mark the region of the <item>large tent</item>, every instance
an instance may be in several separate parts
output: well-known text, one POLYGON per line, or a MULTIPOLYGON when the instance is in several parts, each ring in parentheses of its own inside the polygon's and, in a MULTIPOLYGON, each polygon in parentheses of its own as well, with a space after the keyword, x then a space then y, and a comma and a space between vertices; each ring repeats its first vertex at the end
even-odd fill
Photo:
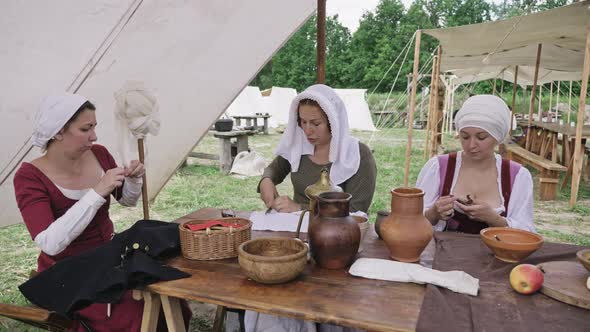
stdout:
MULTIPOLYGON (((254 115, 257 113, 268 113, 272 116, 269 119, 269 127, 275 127, 287 124, 289 111, 291 102, 296 95, 296 90, 291 88, 286 88, 272 87, 269 92, 265 92, 266 96, 261 93, 258 87, 248 86, 243 90, 228 108, 225 113, 229 116, 244 115, 254 115)), ((350 129, 357 130, 372 131, 376 131, 366 99, 366 89, 335 89, 336 93, 341 97, 347 110, 350 129)))
POLYGON ((77 92, 87 97, 97 105, 98 130, 99 142, 116 153, 116 140, 114 135, 113 94, 128 80, 142 81, 158 98, 162 123, 159 136, 147 138, 148 191, 150 199, 155 196, 214 122, 265 63, 314 11, 317 5, 315 0, 291 1, 262 0, 250 2, 196 0, 187 2, 164 2, 153 0, 110 0, 90 1, 62 0, 49 2, 26 0, 22 1, 4 1, 0 6, 0 71, 3 77, 0 92, 0 130, 4 134, 0 144, 0 172, 5 181, 0 188, 0 226, 20 222, 21 218, 15 203, 12 176, 21 159, 27 162, 40 154, 26 143, 31 132, 31 119, 43 96, 53 91, 77 92))

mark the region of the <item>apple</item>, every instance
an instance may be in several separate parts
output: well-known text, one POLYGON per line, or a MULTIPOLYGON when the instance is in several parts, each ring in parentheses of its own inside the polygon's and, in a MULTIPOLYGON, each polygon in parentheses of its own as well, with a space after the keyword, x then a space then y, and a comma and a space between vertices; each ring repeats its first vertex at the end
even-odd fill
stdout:
POLYGON ((544 275, 541 269, 540 269, 534 265, 528 264, 520 264, 515 267, 511 270, 509 278, 512 288, 519 293, 524 294, 530 294, 534 293, 540 289, 543 284, 544 280, 544 275))

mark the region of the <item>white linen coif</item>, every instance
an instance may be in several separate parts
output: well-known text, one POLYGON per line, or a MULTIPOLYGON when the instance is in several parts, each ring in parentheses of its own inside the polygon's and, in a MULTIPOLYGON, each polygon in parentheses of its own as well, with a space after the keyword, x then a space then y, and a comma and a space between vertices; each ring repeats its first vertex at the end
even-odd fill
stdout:
POLYGON ((130 161, 134 158, 136 146, 135 141, 131 138, 144 139, 149 134, 155 135, 159 134, 160 124, 159 106, 155 96, 145 88, 143 83, 138 81, 127 81, 120 90, 114 93, 115 103, 115 113, 117 132, 119 138, 119 151, 124 165, 128 165, 130 161))
POLYGON ((282 136, 275 153, 289 161, 292 172, 297 172, 302 155, 313 155, 314 147, 307 139, 302 129, 297 123, 299 102, 304 99, 310 99, 316 101, 327 116, 330 125, 332 137, 330 144, 329 160, 332 164, 330 171, 330 177, 334 184, 341 184, 357 173, 360 163, 359 140, 350 136, 347 112, 343 102, 333 89, 323 84, 317 84, 310 87, 295 97, 291 104, 288 123, 285 132, 282 136))
POLYGON ((473 127, 482 129, 486 131, 495 138, 498 143, 503 143, 509 133, 511 113, 505 102, 499 97, 491 95, 477 95, 469 98, 465 101, 455 118, 455 124, 458 132, 467 127, 473 127))
POLYGON ((31 138, 32 145, 42 149, 46 148, 48 141, 52 139, 64 126, 67 122, 88 99, 76 94, 66 93, 47 96, 40 105, 33 122, 33 132, 31 138))

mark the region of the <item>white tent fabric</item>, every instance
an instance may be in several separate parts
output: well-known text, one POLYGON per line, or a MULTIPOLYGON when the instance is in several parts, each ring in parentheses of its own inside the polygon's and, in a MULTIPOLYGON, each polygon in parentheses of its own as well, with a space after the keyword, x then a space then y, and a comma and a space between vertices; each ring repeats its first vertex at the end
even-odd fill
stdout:
MULTIPOLYGON (((515 70, 514 66, 508 66, 504 67, 498 66, 495 68, 490 67, 456 70, 452 73, 456 76, 450 80, 455 85, 467 84, 485 80, 496 79, 501 79, 513 83, 514 81, 515 70)), ((577 81, 581 80, 581 72, 568 72, 552 70, 548 70, 543 68, 539 68, 538 79, 538 84, 543 84, 555 81, 577 81)), ((534 79, 534 67, 526 66, 519 66, 517 82, 521 86, 532 86, 534 79)))
POLYGON ((265 112, 270 114, 269 122, 269 126, 274 128, 282 125, 286 125, 288 121, 289 109, 292 101, 298 93, 294 88, 272 87, 268 93, 268 95, 262 97, 264 104, 265 112))
MULTIPOLYGON (((0 130, 3 134, 0 147, 0 170, 3 176, 18 165, 18 159, 26 150, 19 150, 31 134, 31 118, 43 96, 54 91, 75 91, 89 98, 97 107, 99 142, 115 152, 113 93, 128 80, 140 80, 154 92, 160 104, 161 128, 159 136, 147 139, 148 190, 150 199, 155 196, 216 119, 270 57, 315 10, 315 0, 291 1, 260 0, 255 2, 217 1, 164 2, 153 0, 111 0, 91 1, 62 0, 49 2, 25 0, 21 1, 3 1, 0 5, 0 68, 3 78, 0 84, 0 130)), ((15 202, 11 176, 0 188, 0 226, 22 221, 15 202)), ((33 150, 23 158, 27 162, 39 154, 33 150)))
POLYGON ((246 86, 240 93, 232 102, 225 112, 229 116, 252 116, 257 113, 261 113, 265 111, 264 109, 261 92, 259 88, 254 86, 246 86))
POLYGON ((424 32, 438 39, 443 51, 441 66, 441 71, 454 73, 466 83, 497 77, 503 71, 504 78, 511 81, 513 65, 519 65, 519 84, 522 76, 523 84, 531 85, 536 60, 537 44, 542 43, 541 66, 544 70, 542 82, 580 79, 583 62, 586 34, 590 20, 590 1, 582 1, 570 5, 525 16, 515 17, 505 20, 449 28, 424 30, 424 32), (477 72, 462 72, 462 70, 477 68, 477 72))
POLYGON ((366 89, 335 89, 336 92, 344 102, 347 110, 349 123, 351 129, 370 131, 375 131, 376 128, 373 122, 369 108, 366 99, 366 89))

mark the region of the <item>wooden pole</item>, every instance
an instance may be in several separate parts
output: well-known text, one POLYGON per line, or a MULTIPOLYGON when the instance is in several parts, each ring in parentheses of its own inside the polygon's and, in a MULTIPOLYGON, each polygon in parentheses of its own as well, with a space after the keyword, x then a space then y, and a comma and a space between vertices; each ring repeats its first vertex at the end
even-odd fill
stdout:
POLYGON ((413 68, 412 83, 412 89, 410 95, 410 109, 408 117, 408 136, 405 159, 404 170, 404 187, 408 187, 408 183, 410 163, 412 142, 413 118, 414 116, 416 96, 417 84, 417 80, 419 68, 420 43, 421 39, 421 30, 417 30, 416 34, 415 47, 413 68))
MULTIPOLYGON (((543 85, 539 85, 539 96, 538 113, 538 121, 542 121, 542 93, 543 85)), ((529 102, 531 102, 530 100, 529 102)))
POLYGON ((575 143, 571 192, 569 204, 571 209, 576 204, 579 186, 581 172, 584 155, 582 143, 582 132, 584 121, 586 97, 588 89, 588 82, 590 71, 590 26, 589 24, 587 35, 585 48, 584 61, 581 81, 582 83, 580 92, 579 105, 577 117, 575 143))
POLYGON ((568 112, 567 117, 567 124, 570 125, 571 121, 571 117, 570 119, 571 114, 572 96, 572 85, 573 81, 570 81, 569 92, 568 112))
POLYGON ((491 94, 496 95, 496 78, 494 78, 493 81, 493 93, 491 94))
MULTIPOLYGON (((553 122, 552 119, 552 114, 551 110, 552 106, 553 88, 553 81, 551 81, 550 84, 550 96, 549 101, 548 118, 548 122, 553 122)), ((542 99, 540 98, 539 102, 540 104, 542 103, 542 99)))
POLYGON ((435 70, 434 81, 434 89, 433 112, 433 125, 431 128, 431 145, 430 149, 429 158, 430 158, 436 155, 438 150, 440 134, 439 130, 440 118, 439 98, 440 76, 440 66, 442 59, 442 46, 439 45, 437 51, 437 58, 435 70))
POLYGON ((500 95, 503 95, 504 83, 504 78, 503 80, 502 78, 501 83, 500 95))
POLYGON ((540 61, 542 48, 542 44, 538 44, 538 48, 537 53, 535 69, 532 91, 531 95, 532 95, 530 104, 529 109, 529 116, 527 128, 526 145, 526 149, 530 151, 531 137, 532 117, 534 108, 536 88, 537 84, 540 61))
POLYGON ((558 81, 557 89, 556 98, 555 116, 555 120, 558 124, 559 122, 558 118, 559 114, 559 108, 560 90, 560 81, 558 81))
POLYGON ((436 69, 436 63, 438 60, 436 55, 433 58, 431 76, 430 92, 429 105, 427 120, 427 130, 425 138, 424 153, 424 160, 428 157, 430 149, 430 142, 431 134, 433 126, 433 122, 434 96, 434 84, 436 69))
POLYGON ((317 83, 325 84, 325 52, 326 46, 325 42, 326 28, 326 0, 318 0, 317 5, 317 45, 316 49, 317 53, 317 83))
POLYGON ((518 66, 515 66, 515 73, 513 85, 512 105, 511 111, 510 128, 510 137, 512 137, 513 120, 514 118, 516 103, 517 86, 518 78, 518 66))
MULTIPOLYGON (((144 171, 144 173, 142 177, 143 181, 142 188, 142 199, 143 211, 144 219, 149 219, 149 205, 147 187, 147 182, 146 171, 144 171)), ((138 139, 138 144, 139 160, 144 166, 145 168, 144 152, 144 148, 143 139, 138 139)))

